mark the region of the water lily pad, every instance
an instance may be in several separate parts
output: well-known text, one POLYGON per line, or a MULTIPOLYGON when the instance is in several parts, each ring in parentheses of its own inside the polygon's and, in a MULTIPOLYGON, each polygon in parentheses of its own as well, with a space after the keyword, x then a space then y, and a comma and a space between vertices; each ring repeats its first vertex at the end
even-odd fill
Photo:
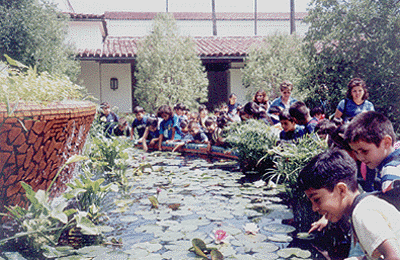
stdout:
POLYGON ((117 251, 113 251, 105 254, 98 255, 97 257, 93 258, 93 260, 128 260, 129 254, 123 252, 117 251))
POLYGON ((131 249, 142 249, 146 250, 151 253, 155 252, 161 249, 162 247, 163 246, 157 243, 143 242, 144 243, 139 243, 132 246, 131 249))
POLYGON ((311 252, 307 251, 308 250, 303 250, 299 248, 284 248, 286 249, 282 249, 277 252, 278 255, 283 258, 288 258, 292 256, 295 256, 301 258, 308 258, 311 256, 311 252))
POLYGON ((315 235, 314 234, 310 234, 306 232, 301 232, 297 234, 297 238, 299 239, 306 240, 311 240, 315 239, 315 235))
POLYGON ((296 228, 292 226, 288 225, 280 224, 270 224, 265 226, 264 225, 263 229, 270 232, 279 233, 290 233, 296 230, 296 228))
POLYGON ((123 252, 129 254, 129 258, 132 259, 142 259, 149 255, 150 254, 147 250, 143 249, 139 249, 135 248, 136 249, 131 249, 123 252))
POLYGON ((138 217, 132 216, 126 216, 120 219, 122 222, 134 222, 138 220, 138 217))
POLYGON ((292 241, 293 239, 292 237, 282 234, 275 234, 271 236, 266 237, 268 238, 268 240, 275 242, 288 243, 292 241))
POLYGON ((279 258, 279 256, 277 254, 273 253, 257 253, 252 255, 253 259, 262 260, 275 260, 279 258))

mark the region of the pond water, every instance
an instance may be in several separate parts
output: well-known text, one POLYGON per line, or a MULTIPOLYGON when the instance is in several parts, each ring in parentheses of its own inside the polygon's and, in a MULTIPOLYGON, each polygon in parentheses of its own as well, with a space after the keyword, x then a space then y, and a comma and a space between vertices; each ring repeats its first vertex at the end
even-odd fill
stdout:
POLYGON ((304 258, 311 258, 311 252, 298 249, 285 249, 293 239, 295 228, 289 225, 282 224, 282 220, 292 219, 293 215, 290 209, 282 203, 279 194, 282 190, 278 188, 271 188, 261 182, 256 182, 257 178, 250 179, 246 177, 239 171, 238 164, 234 161, 211 161, 196 157, 186 157, 165 153, 151 153, 143 155, 135 155, 143 161, 153 164, 152 170, 134 178, 133 184, 127 194, 113 194, 108 197, 110 225, 114 230, 106 234, 108 238, 122 239, 123 243, 122 247, 117 249, 129 259, 197 259, 196 254, 188 250, 192 247, 191 239, 200 238, 210 247, 216 247, 223 255, 225 259, 277 259, 281 257, 287 258, 293 256, 304 258), (228 243, 216 244, 212 236, 214 230, 224 230, 229 236, 228 243), (255 235, 247 234, 243 226, 251 222, 258 226, 259 230, 255 235), (152 207, 149 196, 156 196, 160 204, 157 209, 152 207))
MULTIPOLYGON (((171 259, 173 260, 202 259, 193 252, 189 251, 192 246, 192 239, 198 238, 204 241, 208 247, 217 248, 226 259, 317 259, 318 253, 310 248, 300 249, 305 244, 297 243, 295 227, 284 224, 293 218, 292 211, 280 200, 280 195, 283 191, 283 187, 270 187, 255 177, 245 176, 240 170, 237 162, 228 160, 213 160, 160 152, 148 153, 135 149, 130 149, 131 164, 137 166, 142 163, 150 163, 152 167, 139 176, 130 175, 128 187, 125 192, 109 193, 105 200, 103 208, 108 216, 106 240, 110 241, 114 238, 123 242, 120 246, 92 246, 74 250, 74 255, 66 257, 57 257, 53 259, 105 259, 120 260, 124 259, 153 260, 171 259), (217 244, 212 236, 216 230, 223 230, 228 236, 225 243, 217 244), (252 223, 257 225, 252 234, 248 234, 243 226, 252 223), (158 208, 153 208, 149 196, 157 197, 159 204, 158 208)), ((10 259, 26 259, 19 255, 9 252, 10 259)))

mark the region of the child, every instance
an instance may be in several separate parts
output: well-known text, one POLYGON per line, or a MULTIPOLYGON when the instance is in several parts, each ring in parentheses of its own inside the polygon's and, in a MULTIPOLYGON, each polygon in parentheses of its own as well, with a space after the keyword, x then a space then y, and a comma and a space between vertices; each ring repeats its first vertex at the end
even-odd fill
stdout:
POLYGON ((291 105, 289 109, 289 112, 291 116, 294 120, 296 124, 302 125, 305 126, 305 133, 308 134, 312 134, 318 122, 317 118, 312 118, 310 115, 309 110, 303 101, 297 101, 291 105))
POLYGON ((177 144, 172 151, 173 152, 175 152, 182 147, 187 143, 193 140, 192 134, 191 136, 189 133, 189 121, 186 120, 182 120, 180 123, 181 140, 177 140, 178 142, 177 144))
POLYGON ((283 129, 280 133, 280 140, 285 140, 287 141, 294 140, 294 141, 301 137, 305 134, 304 127, 297 125, 296 124, 293 119, 290 115, 288 110, 286 109, 280 113, 279 117, 281 126, 283 129))
POLYGON ((356 155, 358 159, 366 164, 368 168, 373 169, 377 168, 379 174, 381 179, 381 185, 383 191, 390 186, 391 182, 396 179, 400 179, 400 150, 394 150, 395 136, 393 127, 390 121, 383 115, 374 111, 369 111, 360 114, 352 119, 345 132, 345 138, 356 155))
POLYGON ((153 117, 148 117, 145 131, 143 135, 143 143, 142 141, 144 151, 148 151, 148 148, 149 146, 154 148, 158 142, 159 140, 160 132, 159 134, 158 123, 158 119, 153 117), (149 142, 148 146, 147 144, 147 139, 149 142))
POLYGON ((280 122, 279 118, 279 114, 281 113, 283 109, 281 107, 277 106, 271 106, 269 109, 268 115, 269 115, 273 123, 273 125, 275 125, 279 123, 280 122))
POLYGON ((199 123, 203 131, 205 130, 205 122, 208 117, 208 110, 205 105, 200 105, 198 109, 199 117, 199 123))
POLYGON ((325 116, 324 111, 322 107, 317 107, 313 108, 310 112, 310 116, 317 119, 318 121, 319 122, 324 119, 325 119, 325 116))
POLYGON ((333 131, 337 129, 337 127, 335 123, 327 119, 322 119, 324 120, 319 121, 314 130, 314 132, 316 132, 318 136, 321 140, 327 140, 332 133, 333 131))
POLYGON ((186 114, 185 116, 184 112, 186 108, 184 104, 182 103, 177 103, 176 105, 175 103, 174 110, 175 114, 178 116, 179 120, 187 119, 186 114))
POLYGON ((119 120, 118 124, 113 130, 113 135, 116 136, 124 136, 129 137, 131 135, 131 131, 127 121, 124 117, 121 117, 119 120))
POLYGON ((113 112, 111 111, 111 107, 109 103, 107 102, 102 102, 100 105, 100 115, 99 117, 100 121, 104 122, 104 130, 106 137, 110 137, 113 131, 114 127, 116 127, 117 124, 119 120, 118 116, 113 112))
POLYGON ((131 132, 130 139, 133 140, 134 134, 134 130, 136 129, 138 136, 139 140, 138 141, 139 143, 146 139, 144 139, 142 138, 146 128, 147 124, 147 116, 145 116, 145 112, 143 108, 139 106, 136 106, 133 111, 136 117, 132 123, 131 127, 132 131, 131 132))
MULTIPOLYGON (((352 209, 353 203, 355 199, 359 194, 356 176, 357 167, 355 162, 345 150, 335 149, 330 149, 314 157, 300 172, 298 178, 298 185, 299 189, 304 191, 306 195, 312 203, 312 209, 325 217, 329 221, 335 223, 344 218, 351 218, 355 237, 356 237, 365 253, 372 259, 400 259, 400 213, 394 206, 383 200, 375 196, 368 196, 360 201, 354 209, 352 209)), ((364 259, 362 258, 350 258, 353 259, 364 259)))
POLYGON ((208 146, 207 147, 207 151, 210 152, 211 152, 212 146, 219 146, 224 147, 225 145, 224 139, 222 136, 222 128, 218 127, 217 121, 216 120, 212 118, 208 118, 205 123, 207 131, 207 136, 209 140, 208 146))
POLYGON ((189 133, 193 138, 192 142, 191 140, 190 142, 199 143, 208 143, 208 139, 206 135, 201 129, 200 125, 196 122, 192 121, 189 123, 188 129, 189 127, 189 133))
POLYGON ((157 113, 157 116, 162 118, 163 119, 160 124, 160 128, 159 130, 160 136, 158 145, 158 149, 162 151, 162 142, 164 139, 168 141, 170 140, 172 141, 176 139, 180 139, 181 137, 179 134, 179 129, 178 121, 179 121, 177 116, 173 114, 171 107, 167 105, 162 105, 159 109, 157 113))

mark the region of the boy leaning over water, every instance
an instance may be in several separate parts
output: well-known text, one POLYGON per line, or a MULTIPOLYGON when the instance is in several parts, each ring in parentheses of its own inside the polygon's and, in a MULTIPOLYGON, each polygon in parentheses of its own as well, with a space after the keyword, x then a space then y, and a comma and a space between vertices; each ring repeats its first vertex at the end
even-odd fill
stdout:
POLYGON ((360 161, 365 163, 371 170, 377 168, 383 192, 387 189, 393 181, 400 178, 400 150, 395 150, 394 146, 395 140, 395 135, 393 127, 390 121, 383 115, 374 111, 370 111, 359 114, 352 119, 345 132, 345 138, 360 161))
POLYGON ((298 181, 299 189, 303 190, 312 203, 312 209, 322 215, 331 222, 335 223, 344 218, 351 218, 355 237, 360 244, 367 256, 361 256, 353 259, 387 259, 400 259, 400 213, 394 206, 383 200, 375 196, 368 196, 361 200, 352 211, 352 206, 355 199, 359 194, 356 176, 357 167, 355 162, 345 150, 334 149, 330 149, 314 157, 302 170, 299 174, 298 181))

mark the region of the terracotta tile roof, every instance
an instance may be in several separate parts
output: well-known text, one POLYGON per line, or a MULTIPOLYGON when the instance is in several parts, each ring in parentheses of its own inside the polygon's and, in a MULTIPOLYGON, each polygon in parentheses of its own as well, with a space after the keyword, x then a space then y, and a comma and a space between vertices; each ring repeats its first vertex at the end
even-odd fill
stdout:
MULTIPOLYGON (((114 20, 152 20, 159 13, 155 12, 105 12, 104 15, 105 19, 114 20)), ((174 18, 177 20, 212 20, 212 13, 198 12, 173 12, 174 18)), ((217 20, 254 20, 254 13, 243 13, 223 12, 221 13, 216 13, 217 20)), ((290 13, 288 12, 286 13, 257 13, 257 20, 290 20, 290 13)), ((307 14, 307 12, 298 12, 294 14, 296 20, 302 20, 307 14)))
POLYGON ((86 19, 96 19, 101 20, 105 18, 104 14, 100 15, 96 14, 86 14, 70 13, 65 13, 69 15, 71 19, 77 19, 75 20, 86 19))
MULTIPOLYGON (((253 45, 255 46, 260 45, 265 37, 259 36, 255 36, 251 37, 247 36, 225 37, 215 37, 211 36, 209 37, 195 37, 193 38, 197 46, 197 49, 199 56, 204 58, 209 57, 243 57, 247 55, 249 48, 253 45)), ((140 40, 144 38, 141 37, 108 37, 103 44, 103 49, 91 50, 87 49, 78 51, 78 57, 83 58, 121 58, 134 57, 137 52, 137 45, 140 40)))

